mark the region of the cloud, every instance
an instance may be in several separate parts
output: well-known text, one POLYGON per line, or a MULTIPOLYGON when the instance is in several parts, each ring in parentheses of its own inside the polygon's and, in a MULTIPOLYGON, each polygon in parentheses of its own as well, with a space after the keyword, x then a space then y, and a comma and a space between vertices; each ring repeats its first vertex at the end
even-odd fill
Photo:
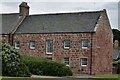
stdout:
POLYGON ((118 4, 118 28, 120 31, 120 1, 118 4))
POLYGON ((20 2, 24 1, 31 2, 118 2, 120 0, 18 0, 20 1, 16 0, 0 0, 3 2, 20 2))
POLYGON ((14 13, 18 12, 19 8, 18 10, 19 6, 18 8, 19 2, 2 2, 1 6, 2 6, 0 10, 1 13, 14 13))

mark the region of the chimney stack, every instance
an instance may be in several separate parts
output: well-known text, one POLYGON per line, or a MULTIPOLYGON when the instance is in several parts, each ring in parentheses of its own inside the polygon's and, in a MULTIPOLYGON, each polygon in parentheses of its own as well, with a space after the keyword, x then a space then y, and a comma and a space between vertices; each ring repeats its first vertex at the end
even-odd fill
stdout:
POLYGON ((19 15, 22 16, 28 16, 29 14, 29 8, 30 8, 27 4, 27 2, 22 2, 19 6, 19 15))

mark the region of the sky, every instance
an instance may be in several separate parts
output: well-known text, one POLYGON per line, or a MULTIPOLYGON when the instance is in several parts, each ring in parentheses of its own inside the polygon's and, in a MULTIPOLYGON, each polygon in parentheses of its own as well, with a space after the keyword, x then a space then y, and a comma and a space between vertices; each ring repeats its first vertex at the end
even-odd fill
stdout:
MULTIPOLYGON (((105 1, 99 0, 83 0, 85 1, 81 0, 57 0, 59 1, 55 0, 1 0, 0 5, 0 13, 18 13, 19 11, 19 4, 23 1, 27 2, 30 7, 30 15, 37 14, 59 13, 73 12, 77 12, 92 11, 97 11, 105 9, 107 10, 107 12, 111 26, 112 28, 116 29, 120 29, 118 26, 118 18, 120 15, 118 15, 118 12, 120 12, 118 6, 119 0, 103 0, 105 1)), ((119 6, 120 8, 120 3, 119 6)))

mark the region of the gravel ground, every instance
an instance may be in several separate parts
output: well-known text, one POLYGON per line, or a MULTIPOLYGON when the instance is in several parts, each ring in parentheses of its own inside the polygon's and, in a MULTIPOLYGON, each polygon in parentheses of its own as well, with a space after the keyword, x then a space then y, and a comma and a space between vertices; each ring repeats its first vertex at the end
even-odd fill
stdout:
POLYGON ((72 78, 60 77, 48 76, 43 76, 33 75, 30 77, 35 78, 42 78, 46 79, 44 78, 48 79, 48 78, 53 80, 57 80, 55 79, 60 80, 93 80, 95 79, 91 79, 87 78, 89 79, 85 78, 72 78))
POLYGON ((43 76, 33 75, 30 77, 35 78, 62 78, 64 77, 60 77, 48 76, 43 76))

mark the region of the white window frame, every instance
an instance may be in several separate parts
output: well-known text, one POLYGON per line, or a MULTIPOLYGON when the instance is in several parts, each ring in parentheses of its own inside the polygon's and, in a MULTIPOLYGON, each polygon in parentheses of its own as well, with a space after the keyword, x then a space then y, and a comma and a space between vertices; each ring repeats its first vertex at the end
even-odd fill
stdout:
POLYGON ((64 49, 70 49, 70 41, 71 40, 68 39, 64 40, 63 45, 64 45, 64 49), (67 40, 68 42, 69 40, 69 47, 65 45, 67 40))
POLYGON ((20 49, 20 41, 15 41, 15 45, 14 43, 15 49, 20 49), (19 43, 19 44, 18 45, 18 43, 19 43), (18 46, 19 46, 19 47, 18 48, 18 46))
POLYGON ((80 58, 80 63, 81 67, 86 67, 88 64, 88 58, 82 57, 84 58, 80 58), (83 63, 82 59, 86 59, 87 60, 87 64, 85 66, 83 63))
POLYGON ((46 40, 46 54, 53 54, 53 40, 46 40), (52 52, 48 52, 48 41, 52 41, 52 52))
POLYGON ((88 39, 82 39, 81 45, 82 43, 82 49, 88 49, 89 45, 89 40, 88 39), (85 45, 84 41, 86 40, 88 45, 87 47, 84 47, 84 43, 85 45))
POLYGON ((29 48, 31 49, 35 49, 36 45, 36 42, 34 41, 30 41, 29 44, 29 48), (34 44, 34 48, 33 46, 34 44))
POLYGON ((67 67, 68 65, 69 67, 70 61, 69 57, 64 57, 64 63, 67 67), (67 59, 65 58, 68 58, 68 61, 66 61, 67 59), (69 64, 66 64, 67 63, 69 64))

